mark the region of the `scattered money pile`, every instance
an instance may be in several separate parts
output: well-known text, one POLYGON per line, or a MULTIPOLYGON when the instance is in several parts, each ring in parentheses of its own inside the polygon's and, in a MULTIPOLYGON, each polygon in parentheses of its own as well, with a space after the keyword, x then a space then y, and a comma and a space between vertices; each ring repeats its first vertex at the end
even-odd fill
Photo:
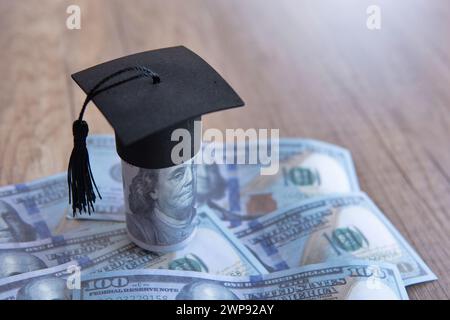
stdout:
POLYGON ((185 299, 407 299, 405 286, 436 279, 434 274, 366 194, 360 192, 351 156, 347 150, 318 141, 299 139, 281 139, 280 144, 280 169, 275 176, 261 176, 259 165, 199 165, 197 171, 197 230, 193 239, 184 249, 165 254, 143 250, 129 241, 124 221, 124 207, 120 160, 115 151, 114 138, 110 136, 91 136, 88 141, 95 177, 103 198, 95 203, 95 214, 73 218, 68 206, 66 173, 27 183, 0 188, 0 299, 144 299, 148 300, 185 299))

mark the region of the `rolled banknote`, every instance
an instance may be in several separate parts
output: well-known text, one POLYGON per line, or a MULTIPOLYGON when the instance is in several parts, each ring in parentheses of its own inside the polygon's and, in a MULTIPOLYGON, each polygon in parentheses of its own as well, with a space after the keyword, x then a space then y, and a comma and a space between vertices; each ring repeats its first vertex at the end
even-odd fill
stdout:
POLYGON ((250 222, 234 230, 237 236, 263 263, 270 271, 281 270, 311 264, 331 261, 344 258, 349 259, 354 258, 393 263, 397 266, 406 285, 437 279, 430 269, 368 197, 362 193, 351 194, 328 196, 304 201, 299 204, 288 209, 280 210, 250 222))
POLYGON ((161 169, 150 169, 138 168, 122 160, 122 165, 127 229, 130 239, 139 246, 150 251, 171 252, 178 250, 186 246, 195 236, 197 225, 195 202, 196 188, 196 167, 193 158, 181 164, 161 169))
POLYGON ((107 259, 102 259, 101 264, 96 258, 89 254, 90 261, 95 261, 95 271, 104 272, 118 270, 128 270, 142 268, 179 270, 203 272, 212 274, 238 276, 263 274, 268 272, 262 265, 236 237, 210 212, 198 211, 198 223, 195 236, 189 244, 182 249, 169 253, 161 253, 151 252, 141 248, 128 241, 119 242, 110 246, 101 252, 93 254, 100 256, 110 255, 107 259))
POLYGON ((75 234, 69 234, 46 239, 29 242, 13 243, 6 243, 0 244, 0 279, 10 276, 47 268, 85 257, 108 247, 117 242, 127 240, 126 231, 121 225, 114 227, 109 227, 99 228, 94 232, 83 232, 75 234))
MULTIPOLYGON (((236 300, 275 300, 340 299, 344 300, 383 299, 406 300, 408 297, 400 276, 394 265, 363 261, 348 261, 344 260, 339 262, 311 265, 260 276, 240 277, 215 276, 202 273, 173 271, 169 270, 136 270, 99 273, 81 276, 81 290, 75 290, 73 295, 74 299, 88 300, 236 300)), ((9 297, 13 297, 19 286, 12 283, 9 287, 9 297)), ((0 285, 0 294, 6 285, 0 285)))

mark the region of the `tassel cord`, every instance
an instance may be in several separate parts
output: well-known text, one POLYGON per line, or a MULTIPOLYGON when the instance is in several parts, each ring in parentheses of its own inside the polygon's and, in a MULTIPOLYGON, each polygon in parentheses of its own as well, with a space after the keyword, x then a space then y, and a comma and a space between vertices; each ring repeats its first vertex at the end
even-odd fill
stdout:
POLYGON ((88 151, 86 141, 89 129, 87 122, 83 120, 84 113, 87 106, 92 99, 99 94, 119 85, 142 78, 152 78, 153 84, 161 82, 159 76, 151 70, 142 66, 135 66, 122 69, 104 78, 100 81, 89 91, 84 102, 78 119, 74 121, 73 125, 74 147, 71 154, 68 167, 68 176, 67 180, 69 189, 69 201, 72 205, 73 214, 75 217, 77 210, 80 214, 87 211, 89 215, 94 211, 94 205, 96 198, 96 193, 101 200, 102 198, 95 181, 90 164, 88 151), (120 75, 131 71, 138 72, 138 74, 121 80, 102 88, 102 86, 114 78, 120 75))

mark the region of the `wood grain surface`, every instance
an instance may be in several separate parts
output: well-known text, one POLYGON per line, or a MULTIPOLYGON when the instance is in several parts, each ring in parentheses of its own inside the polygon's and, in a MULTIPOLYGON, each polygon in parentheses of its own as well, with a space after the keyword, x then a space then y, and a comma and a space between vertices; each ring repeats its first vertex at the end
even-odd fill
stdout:
MULTIPOLYGON (((147 0, 108 1, 0 0, 0 185, 23 182, 65 170, 72 145, 71 124, 79 111, 84 96, 70 78, 71 73, 113 58, 141 51, 182 44, 190 48, 203 57, 225 77, 247 103, 246 108, 204 116, 205 128, 279 128, 281 136, 315 138, 344 146, 352 152, 362 189, 367 192, 438 276, 440 280, 408 287, 411 299, 450 299, 450 2, 446 0, 370 0, 317 0, 279 1, 241 0, 187 1, 147 0), (376 3, 381 7, 382 30, 372 31, 366 28, 366 8, 376 3), (81 7, 81 30, 67 30, 66 25, 66 7, 74 3, 81 7)), ((86 116, 92 133, 113 133, 111 128, 95 107, 89 106, 86 116)))

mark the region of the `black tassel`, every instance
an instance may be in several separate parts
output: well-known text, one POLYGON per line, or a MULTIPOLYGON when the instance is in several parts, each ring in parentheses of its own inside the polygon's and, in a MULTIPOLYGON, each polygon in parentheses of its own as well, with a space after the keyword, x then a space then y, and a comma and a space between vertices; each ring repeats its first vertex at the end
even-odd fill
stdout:
POLYGON ((76 120, 73 124, 74 147, 71 154, 69 162, 68 171, 69 203, 72 203, 73 214, 75 217, 77 209, 80 214, 87 211, 90 215, 94 209, 93 205, 96 199, 96 195, 94 191, 94 187, 100 200, 101 196, 93 177, 90 165, 86 141, 89 131, 87 122, 83 120, 76 120))
POLYGON ((89 102, 96 96, 112 88, 128 82, 143 78, 152 78, 153 84, 160 83, 160 76, 148 68, 143 66, 135 66, 122 69, 104 78, 95 85, 88 93, 82 107, 79 118, 73 124, 74 146, 69 160, 68 173, 69 203, 72 204, 74 218, 78 209, 78 213, 86 212, 90 214, 95 211, 93 204, 95 203, 97 193, 98 197, 102 199, 94 180, 90 165, 89 156, 86 144, 89 129, 87 123, 82 120, 86 108, 89 102), (114 78, 122 74, 131 72, 137 73, 130 77, 120 80, 105 87, 101 87, 114 78))

